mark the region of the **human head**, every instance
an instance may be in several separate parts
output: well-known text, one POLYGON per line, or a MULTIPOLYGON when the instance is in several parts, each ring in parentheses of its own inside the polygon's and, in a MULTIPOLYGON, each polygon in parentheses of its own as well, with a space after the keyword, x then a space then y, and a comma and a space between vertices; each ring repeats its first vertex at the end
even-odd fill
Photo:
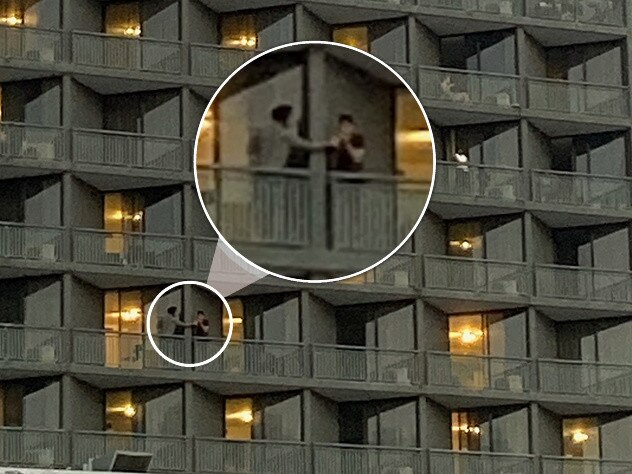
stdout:
POLYGON ((352 115, 348 114, 341 114, 338 119, 338 123, 339 129, 342 133, 352 133, 355 129, 355 124, 352 115))
POLYGON ((177 311, 177 307, 175 306, 171 306, 167 309, 167 313, 171 315, 175 315, 176 311, 177 311))
POLYGON ((206 316, 204 311, 202 310, 198 310, 197 313, 197 319, 200 320, 204 319, 206 316))
POLYGON ((291 117, 293 109, 291 105, 287 104, 283 104, 276 107, 272 110, 271 115, 272 120, 283 125, 283 126, 287 126, 291 117))

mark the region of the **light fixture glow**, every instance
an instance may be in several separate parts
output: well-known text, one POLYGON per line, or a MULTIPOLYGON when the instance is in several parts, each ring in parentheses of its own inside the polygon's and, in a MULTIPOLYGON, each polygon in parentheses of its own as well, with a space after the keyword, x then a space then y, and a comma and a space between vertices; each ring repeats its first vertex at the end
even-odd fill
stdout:
POLYGON ((136 321, 141 318, 142 312, 140 308, 130 308, 132 309, 125 310, 120 313, 121 320, 127 322, 132 322, 136 321))
POLYGON ((478 426, 472 426, 464 424, 462 425, 453 425, 452 427, 452 431, 459 431, 470 434, 479 435, 480 435, 481 431, 480 427, 478 426))
POLYGON ((233 420, 238 420, 244 423, 251 423, 254 419, 252 411, 248 409, 244 409, 244 410, 232 413, 227 414, 225 418, 233 420))
POLYGON ((140 25, 136 25, 134 26, 130 26, 125 29, 123 33, 127 36, 139 37, 141 34, 141 29, 140 25))
POLYGON ((135 416, 137 412, 136 408, 132 405, 130 404, 126 404, 128 405, 117 407, 111 407, 106 410, 110 413, 119 413, 129 418, 131 418, 135 416))
POLYGON ((23 23, 23 19, 18 17, 14 14, 13 15, 5 17, 0 17, 0 23, 5 24, 9 26, 15 26, 20 25, 23 23))
POLYGON ((572 439, 573 443, 578 444, 580 444, 586 442, 589 438, 588 434, 581 430, 577 430, 572 433, 572 439))
POLYGON ((462 343, 467 345, 475 343, 483 337, 484 333, 481 329, 471 329, 467 328, 460 331, 450 331, 449 336, 452 339, 459 339, 462 343))

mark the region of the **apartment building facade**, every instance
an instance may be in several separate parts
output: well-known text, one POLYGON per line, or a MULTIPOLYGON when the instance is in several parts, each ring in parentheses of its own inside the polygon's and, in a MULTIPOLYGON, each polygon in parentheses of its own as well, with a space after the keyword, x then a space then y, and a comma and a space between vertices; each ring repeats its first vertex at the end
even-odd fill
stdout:
MULTIPOLYGON (((14 0, 0 5, 0 376, 0 465, 79 468, 90 458, 120 449, 153 453, 151 468, 155 472, 262 473, 595 473, 632 472, 632 254, 632 156, 629 77, 631 29, 627 4, 618 1, 418 0, 317 0, 293 1, 179 0, 108 2, 93 0, 14 0), (207 101, 228 74, 257 51, 297 40, 333 40, 365 49, 393 66, 419 94, 431 122, 437 147, 437 173, 429 209, 414 237, 392 259, 360 277, 328 285, 304 286, 267 278, 229 298, 236 325, 232 344, 218 361, 191 370, 172 366, 156 355, 143 333, 144 314, 155 295, 168 284, 183 280, 206 280, 216 242, 197 198, 192 170, 193 141, 207 101), (453 163, 455 152, 467 156, 466 165, 453 163)), ((160 342, 167 354, 184 361, 203 360, 220 346, 228 324, 219 316, 207 340, 178 335, 160 342)), ((183 286, 168 294, 161 305, 177 305, 186 313, 219 303, 203 290, 183 286)))

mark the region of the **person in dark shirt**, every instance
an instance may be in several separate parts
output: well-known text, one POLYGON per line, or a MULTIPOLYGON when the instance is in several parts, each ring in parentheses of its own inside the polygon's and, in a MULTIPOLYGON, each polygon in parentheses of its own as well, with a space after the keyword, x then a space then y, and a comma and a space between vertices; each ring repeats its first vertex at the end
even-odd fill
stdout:
POLYGON ((198 310, 196 318, 196 321, 194 329, 194 337, 208 337, 210 329, 210 323, 203 310, 198 310))
POLYGON ((333 170, 345 172, 358 172, 363 170, 363 160, 366 152, 365 147, 365 141, 363 136, 358 129, 352 116, 348 114, 341 114, 338 120, 338 128, 331 140, 332 149, 329 162, 329 168, 333 170))

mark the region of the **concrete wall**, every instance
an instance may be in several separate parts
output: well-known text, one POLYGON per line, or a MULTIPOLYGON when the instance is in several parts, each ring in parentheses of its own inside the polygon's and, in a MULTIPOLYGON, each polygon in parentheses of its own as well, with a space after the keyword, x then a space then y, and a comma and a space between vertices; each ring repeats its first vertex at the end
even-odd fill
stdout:
POLYGON ((438 404, 429 399, 421 400, 421 412, 422 436, 425 437, 425 443, 422 437, 422 444, 431 449, 451 449, 451 410, 438 404))
POLYGON ((76 205, 70 206, 71 214, 65 217, 65 223, 71 227, 84 228, 103 228, 103 201, 101 193, 87 184, 74 177, 71 182, 71 196, 66 196, 65 199, 69 199, 70 203, 81 203, 81 205, 76 205))
POLYGON ((426 212, 416 232, 417 252, 419 253, 433 255, 444 255, 446 252, 446 226, 442 219, 430 212, 426 212))
POLYGON ((440 42, 439 37, 434 34, 430 29, 413 19, 409 20, 409 33, 411 41, 409 41, 410 48, 409 55, 409 62, 415 64, 420 64, 430 66, 440 66, 440 42))
POLYGON ((418 328, 419 333, 417 340, 425 345, 419 348, 420 350, 439 351, 449 351, 448 326, 448 319, 447 315, 430 304, 420 301, 418 305, 418 310, 419 314, 418 319, 419 323, 418 328))
POLYGON ((193 384, 188 384, 185 388, 185 413, 186 433, 188 436, 211 437, 224 437, 224 407, 222 397, 193 384))
POLYGON ((559 456, 563 453, 562 444, 562 421, 560 417, 554 413, 540 406, 533 404, 531 408, 532 421, 535 436, 532 437, 533 447, 535 453, 543 455, 548 455, 559 456))
POLYGON ((551 165, 552 155, 548 137, 534 126, 526 122, 522 122, 521 127, 522 135, 522 139, 524 143, 523 150, 523 167, 527 169, 550 169, 551 165))
POLYGON ((525 44, 524 54, 520 57, 523 61, 525 74, 532 77, 546 77, 546 53, 543 47, 533 38, 529 35, 525 34, 525 44))
POLYGON ((532 215, 531 218, 531 227, 533 244, 529 250, 529 251, 533 252, 533 261, 537 263, 555 263, 555 244, 552 232, 546 225, 532 215))
POLYGON ((530 356, 536 358, 558 358, 557 333, 555 323, 550 319, 544 315, 533 310, 529 311, 529 331, 531 335, 530 339, 531 343, 530 352, 530 356))
POLYGON ((70 327, 77 328, 82 328, 103 329, 104 325, 104 316, 103 312, 104 306, 103 292, 98 288, 91 285, 77 278, 71 277, 67 284, 70 290, 66 293, 68 300, 64 302, 70 309, 65 315, 65 324, 70 327))
POLYGON ((314 14, 307 8, 301 5, 297 5, 296 15, 297 31, 298 36, 296 39, 297 41, 314 40, 330 40, 331 36, 331 27, 314 14))
POLYGON ((104 111, 101 96, 91 89, 76 81, 71 81, 71 121, 70 126, 78 128, 100 129, 103 128, 103 117, 104 111))
POLYGON ((65 11, 64 16, 67 20, 64 28, 70 30, 101 32, 103 28, 102 7, 102 3, 97 0, 64 0, 65 11))
POLYGON ((64 428, 72 430, 87 430, 102 431, 104 427, 104 400, 102 392, 96 388, 79 380, 64 376, 62 384, 62 392, 63 396, 62 403, 62 410, 64 418, 64 428))
POLYGON ((331 400, 312 392, 307 392, 306 396, 310 397, 309 403, 311 403, 311 421, 310 419, 311 427, 310 434, 312 442, 319 443, 338 443, 340 434, 339 430, 338 411, 338 407, 337 403, 331 400))
POLYGON ((303 304, 303 313, 308 325, 309 339, 305 338, 303 339, 313 343, 335 344, 336 340, 336 323, 335 308, 319 298, 311 294, 306 294, 304 298, 307 304, 303 304))
POLYGON ((192 43, 203 43, 218 44, 220 40, 218 35, 219 27, 218 29, 219 18, 218 14, 196 0, 190 0, 184 4, 188 5, 188 19, 187 23, 183 29, 183 34, 188 35, 188 41, 192 43))

